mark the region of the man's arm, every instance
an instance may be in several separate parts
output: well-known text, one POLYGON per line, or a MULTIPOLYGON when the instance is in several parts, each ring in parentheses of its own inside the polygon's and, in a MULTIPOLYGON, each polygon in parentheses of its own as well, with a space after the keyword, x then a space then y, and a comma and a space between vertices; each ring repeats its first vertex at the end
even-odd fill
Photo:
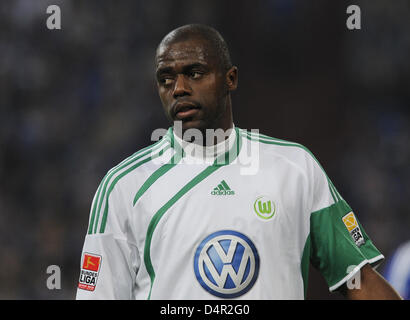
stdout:
POLYGON ((402 298, 386 280, 376 271, 368 264, 367 264, 361 268, 360 273, 360 289, 348 289, 346 284, 339 290, 347 299, 352 300, 402 300, 402 298))

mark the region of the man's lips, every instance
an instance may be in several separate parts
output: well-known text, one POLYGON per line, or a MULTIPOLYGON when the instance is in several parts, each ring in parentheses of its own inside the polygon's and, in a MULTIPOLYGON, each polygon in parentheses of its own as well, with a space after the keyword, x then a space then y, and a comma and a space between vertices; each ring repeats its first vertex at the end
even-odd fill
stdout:
POLYGON ((174 109, 174 117, 180 120, 182 120, 186 118, 191 117, 197 113, 200 108, 200 107, 190 102, 179 102, 177 103, 176 103, 173 109, 174 109))

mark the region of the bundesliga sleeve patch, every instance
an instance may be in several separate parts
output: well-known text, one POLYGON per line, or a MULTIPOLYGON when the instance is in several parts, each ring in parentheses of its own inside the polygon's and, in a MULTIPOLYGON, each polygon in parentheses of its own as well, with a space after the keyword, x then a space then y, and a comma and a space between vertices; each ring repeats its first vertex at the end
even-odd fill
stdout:
POLYGON ((93 291, 95 289, 102 259, 101 256, 89 253, 84 253, 83 256, 82 265, 78 287, 79 288, 84 290, 93 291))
POLYGON ((353 212, 349 212, 351 213, 346 214, 342 219, 343 222, 350 234, 353 240, 358 247, 359 247, 365 243, 365 241, 363 235, 361 231, 358 223, 353 212))

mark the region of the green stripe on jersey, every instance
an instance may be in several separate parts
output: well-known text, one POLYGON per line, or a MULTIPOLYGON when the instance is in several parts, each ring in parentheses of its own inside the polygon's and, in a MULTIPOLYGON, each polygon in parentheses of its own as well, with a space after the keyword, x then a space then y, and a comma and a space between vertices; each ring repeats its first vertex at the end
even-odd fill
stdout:
POLYGON ((176 142, 173 134, 172 127, 168 131, 168 136, 170 139, 170 146, 174 149, 175 153, 168 163, 164 165, 155 171, 144 183, 137 192, 134 198, 133 203, 133 207, 139 199, 151 186, 156 181, 163 175, 173 168, 175 165, 179 163, 181 159, 185 156, 185 153, 181 146, 176 142))
POLYGON ((156 227, 161 219, 168 210, 184 195, 214 172, 223 166, 231 164, 238 156, 242 146, 241 138, 238 130, 236 127, 236 135, 235 142, 231 149, 224 154, 216 158, 213 164, 205 169, 197 175, 183 187, 169 200, 157 211, 151 220, 147 230, 144 248, 144 261, 146 269, 150 277, 151 281, 150 292, 149 290, 148 301, 151 297, 151 293, 155 277, 155 272, 152 264, 150 251, 152 238, 156 227))
POLYGON ((328 182, 330 192, 335 203, 342 199, 340 195, 327 175, 320 163, 309 149, 302 145, 297 143, 290 142, 283 140, 269 137, 265 135, 255 134, 257 133, 251 133, 241 129, 240 131, 242 136, 250 140, 259 142, 267 144, 271 144, 283 146, 288 146, 299 147, 309 153, 316 162, 322 170, 328 182))
MULTIPOLYGON (((104 212, 102 218, 101 222, 100 233, 104 233, 106 225, 106 222, 108 214, 108 204, 109 196, 111 193, 117 182, 123 177, 140 166, 160 156, 167 150, 170 148, 170 144, 166 144, 160 151, 147 158, 135 164, 124 171, 115 178, 108 189, 107 196, 106 196, 104 212)), ((97 227, 96 225, 95 228, 97 227)))
POLYGON ((98 223, 102 204, 106 191, 108 185, 112 176, 129 165, 153 151, 154 149, 163 145, 165 140, 161 140, 156 143, 141 150, 132 155, 113 168, 109 170, 101 183, 98 192, 97 190, 97 195, 94 207, 93 206, 91 221, 89 229, 89 234, 96 233, 98 223))
POLYGON ((89 225, 88 234, 90 234, 93 232, 93 228, 95 220, 96 210, 97 212, 98 200, 100 199, 101 193, 102 188, 107 184, 109 179, 111 175, 111 174, 118 170, 126 163, 132 162, 138 156, 148 149, 150 149, 160 142, 160 141, 156 143, 156 144, 148 146, 138 151, 118 164, 118 165, 110 169, 104 177, 101 182, 97 190, 96 195, 93 202, 91 210, 91 216, 89 225))
POLYGON ((123 161, 119 164, 108 171, 100 184, 92 206, 91 212, 91 216, 89 225, 88 234, 95 233, 96 231, 100 214, 102 202, 106 194, 107 187, 110 182, 110 180, 113 176, 115 174, 151 152, 161 147, 166 143, 167 139, 161 139, 161 140, 152 145, 148 146, 137 152, 123 161))
MULTIPOLYGON (((316 162, 322 170, 324 173, 327 179, 332 192, 332 197, 334 192, 334 198, 338 198, 336 202, 342 200, 341 196, 330 179, 328 177, 325 171, 318 160, 310 150, 304 146, 300 144, 276 138, 274 138, 261 134, 256 134, 258 135, 263 139, 269 139, 281 142, 282 143, 290 144, 298 146, 308 152, 316 162)), ((255 133, 249 132, 250 135, 254 134, 255 136, 255 133)))
POLYGON ((184 195, 195 186, 221 167, 222 166, 209 166, 196 176, 182 188, 167 202, 156 212, 149 224, 147 231, 146 239, 144 249, 144 261, 146 268, 151 280, 151 284, 148 299, 149 300, 151 296, 151 292, 153 284, 155 277, 155 272, 152 264, 150 251, 151 243, 154 231, 156 227, 163 215, 167 212, 169 208, 173 205, 184 195))
POLYGON ((174 155, 169 162, 165 164, 158 169, 148 178, 137 192, 134 198, 133 203, 133 207, 139 199, 149 188, 156 181, 174 167, 175 167, 178 162, 182 159, 183 155, 182 153, 178 152, 174 154, 174 155))

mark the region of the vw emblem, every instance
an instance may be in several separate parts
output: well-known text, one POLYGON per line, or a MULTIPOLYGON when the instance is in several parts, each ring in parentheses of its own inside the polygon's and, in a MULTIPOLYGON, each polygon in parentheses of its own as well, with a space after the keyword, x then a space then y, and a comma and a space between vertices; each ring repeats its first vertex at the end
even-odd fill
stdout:
POLYGON ((223 230, 212 233, 201 242, 196 250, 194 260, 194 269, 196 277, 203 288, 215 296, 223 298, 234 298, 243 295, 251 289, 257 278, 259 270, 259 256, 255 246, 249 238, 243 234, 232 230, 223 230))

